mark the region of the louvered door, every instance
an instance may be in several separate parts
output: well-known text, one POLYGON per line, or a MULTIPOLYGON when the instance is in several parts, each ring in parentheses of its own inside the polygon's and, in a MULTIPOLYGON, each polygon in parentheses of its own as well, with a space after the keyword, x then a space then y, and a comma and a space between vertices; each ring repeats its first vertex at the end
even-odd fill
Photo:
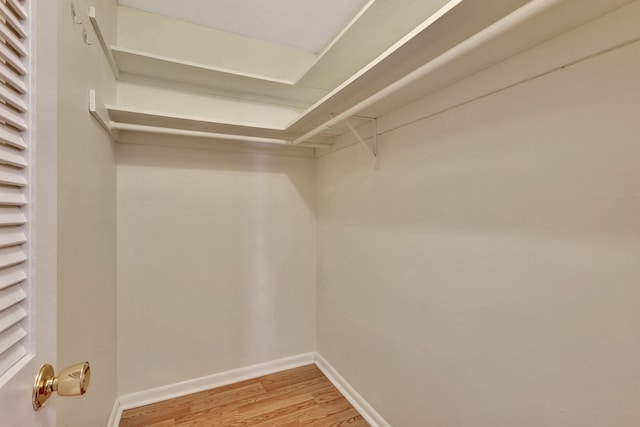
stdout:
POLYGON ((1 82, 0 87, 0 378, 8 374, 9 369, 27 355, 26 336, 29 322, 25 321, 28 315, 26 282, 27 276, 27 220, 29 208, 27 201, 27 162, 28 154, 25 135, 27 135, 26 104, 27 95, 26 82, 28 78, 26 45, 28 41, 25 25, 27 16, 22 2, 18 0, 0 0, 0 78, 1 82))
POLYGON ((33 410, 30 393, 36 372, 42 363, 55 363, 56 249, 56 109, 56 31, 57 9, 67 0, 0 0, 0 426, 4 427, 41 425, 55 426, 55 406, 37 412, 33 410))

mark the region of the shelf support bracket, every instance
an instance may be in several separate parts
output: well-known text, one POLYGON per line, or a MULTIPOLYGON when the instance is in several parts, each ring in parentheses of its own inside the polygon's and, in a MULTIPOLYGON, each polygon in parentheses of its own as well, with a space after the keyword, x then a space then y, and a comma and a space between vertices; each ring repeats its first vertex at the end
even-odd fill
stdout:
POLYGON ((89 91, 89 112, 109 135, 111 138, 117 142, 119 139, 118 131, 113 129, 111 125, 111 121, 107 110, 105 106, 97 96, 95 90, 91 89, 89 91))
POLYGON ((373 137, 373 148, 368 144, 351 124, 348 119, 345 119, 345 123, 349 129, 361 144, 367 149, 374 159, 374 169, 379 171, 380 167, 379 151, 378 136, 378 132, 377 119, 368 117, 354 116, 360 118, 370 120, 373 124, 374 128, 373 137))
POLYGON ((94 6, 90 6, 89 9, 88 15, 102 49, 115 78, 119 80, 120 73, 116 62, 111 49, 104 35, 101 30, 96 14, 96 10, 94 6))

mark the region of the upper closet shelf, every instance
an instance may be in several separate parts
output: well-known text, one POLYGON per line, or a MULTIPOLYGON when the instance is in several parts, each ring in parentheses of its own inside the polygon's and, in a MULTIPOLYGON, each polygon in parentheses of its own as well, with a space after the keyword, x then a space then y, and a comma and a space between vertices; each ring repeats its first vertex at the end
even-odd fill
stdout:
POLYGON ((221 91, 227 94, 256 98, 267 99, 276 103, 308 106, 328 93, 326 90, 295 85, 296 82, 260 76, 178 59, 118 46, 110 45, 105 38, 96 15, 96 8, 92 6, 89 9, 89 17, 97 37, 115 76, 120 79, 122 74, 140 76, 151 79, 184 84, 198 88, 221 91))
POLYGON ((611 0, 607 2, 585 2, 581 0, 533 0, 504 2, 503 7, 487 8, 484 2, 463 1, 454 3, 453 7, 442 9, 306 110, 287 127, 288 132, 303 135, 296 139, 296 143, 307 140, 340 122, 355 115, 378 117, 458 82, 549 40, 629 2, 629 0, 611 0))
POLYGON ((179 83, 191 86, 194 91, 200 88, 212 88, 240 94, 239 98, 261 96, 280 103, 289 101, 305 105, 306 110, 286 126, 273 128, 152 112, 143 112, 116 106, 108 107, 115 122, 134 122, 140 125, 290 140, 295 144, 303 144, 309 141, 329 142, 338 132, 349 131, 341 123, 352 116, 379 117, 401 106, 420 99, 570 30, 629 2, 629 0, 610 0, 606 2, 585 2, 581 0, 496 0, 489 9, 484 2, 465 0, 451 0, 436 13, 329 92, 286 82, 254 76, 108 45, 104 40, 93 9, 91 19, 106 54, 119 73, 146 77, 156 81, 179 83))
POLYGON ((110 47, 117 67, 120 73, 127 73, 159 80, 182 83, 223 91, 241 96, 246 95, 253 97, 259 96, 271 99, 276 102, 285 104, 291 102, 297 105, 311 103, 325 95, 328 91, 294 85, 290 82, 280 81, 221 69, 204 65, 156 55, 115 46, 110 47))

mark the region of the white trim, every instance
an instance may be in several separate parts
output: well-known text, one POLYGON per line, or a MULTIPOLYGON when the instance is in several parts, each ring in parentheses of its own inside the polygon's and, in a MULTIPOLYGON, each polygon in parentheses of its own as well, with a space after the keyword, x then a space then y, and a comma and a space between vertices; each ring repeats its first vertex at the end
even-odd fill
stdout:
POLYGON ((195 393, 206 390, 286 370, 295 368, 314 363, 315 359, 315 353, 307 353, 263 363, 227 371, 207 376, 159 387, 121 396, 119 402, 121 411, 195 393))
POLYGON ((322 356, 315 352, 311 352, 219 373, 182 382, 145 390, 138 392, 121 396, 116 399, 107 427, 118 427, 123 411, 134 408, 175 398, 226 385, 259 377, 266 375, 311 364, 315 364, 329 380, 344 396, 365 419, 373 427, 391 427, 376 411, 322 356))
POLYGON ((119 425, 122 414, 122 411, 119 398, 115 398, 114 405, 107 424, 107 427, 118 427, 119 425))
POLYGON ((333 384, 372 427, 391 427, 389 423, 347 382, 329 362, 316 352, 316 359, 315 363, 328 379, 333 384))

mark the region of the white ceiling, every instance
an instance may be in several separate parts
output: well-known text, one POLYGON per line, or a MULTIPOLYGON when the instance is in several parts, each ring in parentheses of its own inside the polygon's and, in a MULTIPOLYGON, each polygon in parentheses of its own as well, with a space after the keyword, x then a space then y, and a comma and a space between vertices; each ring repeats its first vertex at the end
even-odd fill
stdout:
POLYGON ((229 32, 298 48, 315 53, 321 50, 367 2, 367 0, 179 0, 117 0, 120 5, 134 8, 229 32))

